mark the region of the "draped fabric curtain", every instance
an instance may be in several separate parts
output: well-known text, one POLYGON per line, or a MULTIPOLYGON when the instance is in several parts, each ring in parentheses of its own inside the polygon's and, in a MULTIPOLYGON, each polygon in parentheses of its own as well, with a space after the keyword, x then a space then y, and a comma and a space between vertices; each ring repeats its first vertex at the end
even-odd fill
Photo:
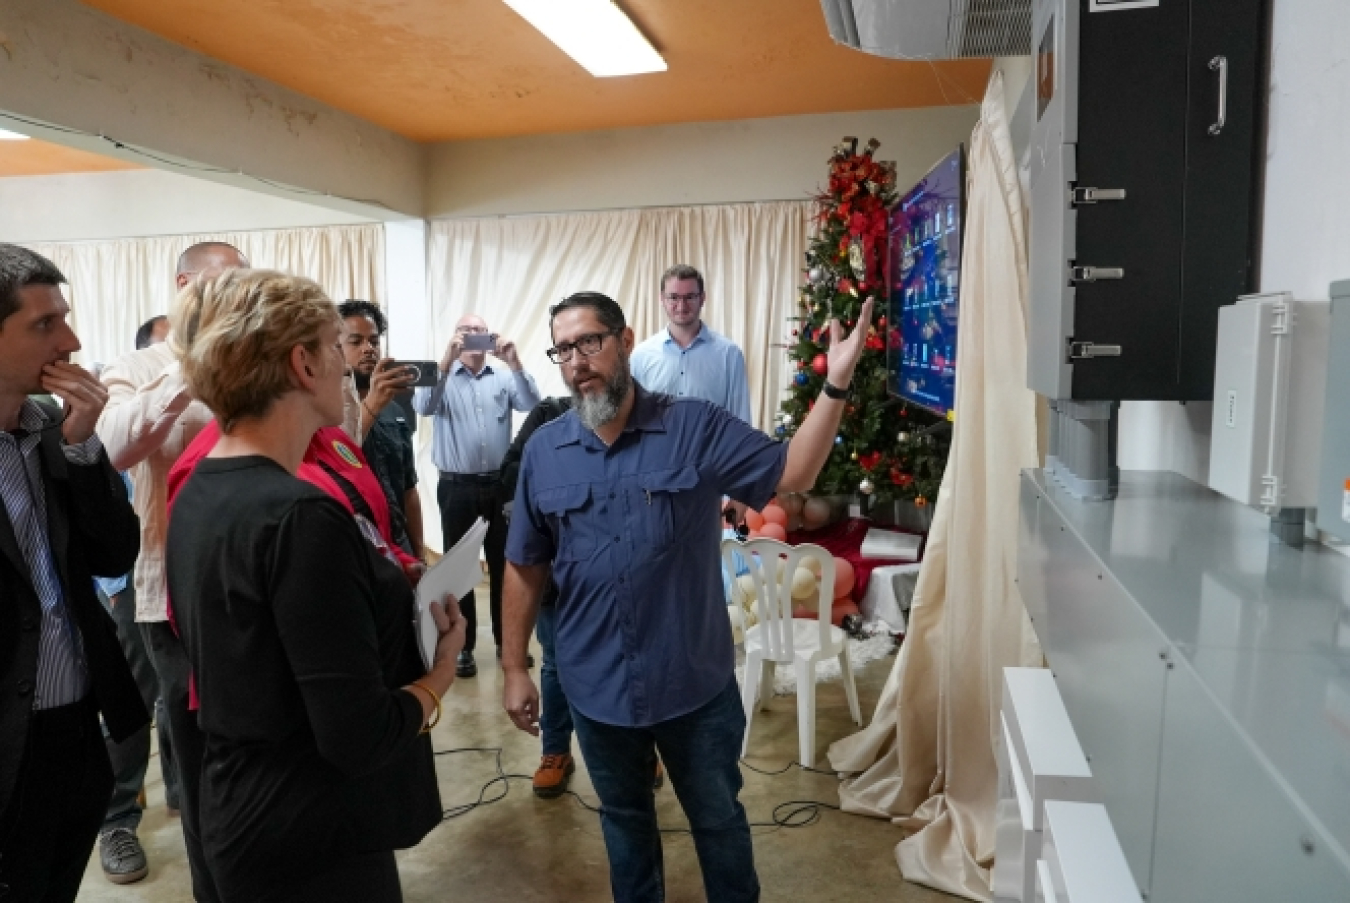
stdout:
POLYGON ((869 727, 831 746, 830 761, 835 770, 855 775, 840 791, 844 810, 893 820, 914 832, 896 847, 896 859, 906 879, 976 900, 990 900, 989 871, 993 862, 997 772, 995 760, 1003 666, 1039 666, 1043 661, 1016 585, 1019 472, 1037 464, 1035 399, 1025 386, 1027 273, 1023 202, 1008 131, 1001 73, 994 73, 971 142, 968 209, 963 266, 954 435, 911 611, 908 633, 869 727))
MULTIPOLYGON (((742 347, 746 360, 753 422, 763 429, 773 422, 787 363, 782 344, 799 292, 811 203, 795 201, 432 221, 428 237, 428 280, 432 306, 431 329, 425 348, 428 359, 441 359, 458 319, 468 312, 482 316, 493 331, 516 343, 525 369, 534 376, 543 396, 567 394, 559 368, 548 361, 544 351, 551 346, 548 308, 569 294, 583 290, 601 291, 618 301, 639 341, 666 327, 658 287, 661 274, 672 264, 685 263, 700 269, 705 278, 704 322, 742 347)), ((418 467, 422 487, 435 487, 438 474, 430 459, 431 430, 419 431, 418 467)), ((431 492, 424 492, 426 543, 441 549, 439 517, 430 503, 431 492)))
POLYGON ((492 330, 516 342, 527 370, 534 375, 544 395, 566 394, 559 371, 543 354, 550 345, 548 307, 580 289, 601 291, 620 303, 639 342, 666 326, 657 284, 666 267, 687 262, 705 274, 704 322, 742 347, 747 363, 752 415, 757 426, 766 427, 777 410, 786 358, 781 346, 788 318, 795 310, 805 251, 810 202, 798 201, 673 208, 654 208, 571 214, 432 221, 429 232, 428 275, 432 305, 432 331, 426 350, 429 357, 440 359, 459 317, 469 312, 483 316, 492 330))
POLYGON ((224 241, 242 250, 254 267, 282 270, 315 279, 335 300, 362 298, 380 302, 384 291, 384 227, 377 224, 149 237, 66 243, 23 243, 27 247, 51 259, 70 281, 65 291, 72 309, 71 322, 84 347, 76 359, 86 366, 96 362, 109 363, 132 349, 136 328, 153 316, 169 313, 176 292, 174 278, 178 255, 190 245, 203 241, 224 241))

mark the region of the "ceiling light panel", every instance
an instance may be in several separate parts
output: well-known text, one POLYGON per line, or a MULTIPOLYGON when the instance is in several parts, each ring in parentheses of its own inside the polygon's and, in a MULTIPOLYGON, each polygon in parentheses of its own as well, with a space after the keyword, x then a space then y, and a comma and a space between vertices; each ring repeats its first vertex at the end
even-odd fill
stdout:
POLYGON ((502 0, 510 7, 596 78, 666 71, 667 64, 621 9, 610 0, 502 0))
POLYGON ((0 141, 19 141, 30 140, 30 136, 10 131, 4 129, 0 129, 0 141))

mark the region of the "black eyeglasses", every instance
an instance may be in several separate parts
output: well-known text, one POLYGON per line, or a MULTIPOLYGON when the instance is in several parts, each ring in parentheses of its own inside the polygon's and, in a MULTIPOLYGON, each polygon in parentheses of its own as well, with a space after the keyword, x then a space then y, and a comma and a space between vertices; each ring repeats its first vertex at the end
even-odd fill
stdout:
POLYGON ((574 351, 579 351, 582 355, 587 357, 592 356, 600 352, 603 346, 603 340, 608 336, 614 336, 619 334, 620 330, 610 330, 600 333, 592 333, 580 336, 575 342, 563 343, 547 350, 546 354, 553 363, 559 365, 572 359, 574 351))
POLYGON ((701 299, 703 296, 703 292, 697 292, 685 294, 664 294, 665 300, 671 303, 692 303, 701 299))

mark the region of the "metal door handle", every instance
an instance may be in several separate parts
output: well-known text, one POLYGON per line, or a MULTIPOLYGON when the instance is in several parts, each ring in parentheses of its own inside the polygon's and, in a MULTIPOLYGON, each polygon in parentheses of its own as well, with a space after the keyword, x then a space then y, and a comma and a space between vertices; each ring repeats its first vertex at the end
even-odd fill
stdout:
POLYGON ((1208 65, 1210 70, 1218 72, 1218 108, 1216 121, 1208 127, 1208 134, 1212 136, 1218 136, 1226 125, 1228 92, 1228 62, 1226 57, 1221 54, 1211 59, 1208 65))

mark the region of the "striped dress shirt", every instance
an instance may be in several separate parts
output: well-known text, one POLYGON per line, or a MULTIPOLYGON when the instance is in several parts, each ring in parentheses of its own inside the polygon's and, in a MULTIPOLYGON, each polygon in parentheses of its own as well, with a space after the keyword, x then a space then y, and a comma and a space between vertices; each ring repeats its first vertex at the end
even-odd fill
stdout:
MULTIPOLYGON (((43 710, 77 702, 87 694, 90 685, 80 635, 66 604, 54 556, 50 547, 45 492, 38 452, 43 427, 52 428, 36 403, 30 400, 20 410, 20 429, 12 433, 0 431, 0 495, 41 607, 39 649, 34 709, 43 710)), ((62 447, 68 462, 85 466, 96 461, 102 447, 96 434, 81 445, 62 447)))

